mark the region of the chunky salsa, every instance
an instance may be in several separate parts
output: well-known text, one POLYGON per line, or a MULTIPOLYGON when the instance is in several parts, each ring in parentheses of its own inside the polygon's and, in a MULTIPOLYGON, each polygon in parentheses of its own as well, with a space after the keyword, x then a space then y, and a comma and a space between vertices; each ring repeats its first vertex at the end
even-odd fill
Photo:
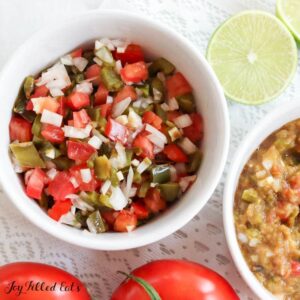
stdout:
POLYGON ((244 256, 251 270, 262 284, 274 294, 280 295, 282 299, 296 300, 300 299, 300 217, 299 213, 300 197, 300 119, 287 124, 269 136, 253 154, 245 166, 240 177, 235 196, 234 215, 238 241, 244 256))
POLYGON ((50 217, 59 222, 94 233, 110 231, 127 232, 146 222, 154 216, 164 211, 185 192, 196 179, 196 173, 201 161, 200 147, 203 136, 203 127, 201 115, 196 111, 192 88, 184 76, 176 70, 173 64, 164 58, 160 58, 146 62, 141 46, 123 41, 104 38, 96 41, 94 49, 84 50, 80 48, 62 57, 52 66, 34 77, 29 75, 25 80, 14 106, 9 128, 11 142, 10 147, 15 171, 20 173, 24 181, 26 194, 37 201, 50 217))

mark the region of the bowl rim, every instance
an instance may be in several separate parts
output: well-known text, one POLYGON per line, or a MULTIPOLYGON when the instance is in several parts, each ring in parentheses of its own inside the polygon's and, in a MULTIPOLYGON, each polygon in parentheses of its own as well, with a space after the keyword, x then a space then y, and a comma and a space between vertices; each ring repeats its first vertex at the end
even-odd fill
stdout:
POLYGON ((268 291, 256 278, 249 268, 244 258, 239 246, 236 233, 233 214, 234 196, 236 189, 237 183, 243 168, 253 153, 262 142, 275 131, 284 125, 299 118, 300 118, 300 104, 296 102, 286 103, 284 107, 280 106, 276 107, 266 114, 244 138, 234 154, 233 159, 230 165, 225 182, 223 197, 223 224, 227 245, 235 265, 243 279, 255 294, 262 299, 267 300, 273 300, 278 299, 277 296, 268 291), (263 130, 264 134, 260 134, 263 130))
MULTIPOLYGON (((182 44, 192 52, 197 55, 207 76, 212 83, 216 93, 219 99, 218 103, 221 113, 224 118, 223 137, 224 142, 219 163, 214 179, 207 188, 203 196, 206 200, 197 205, 196 209, 192 210, 183 218, 178 219, 176 224, 174 223, 170 226, 166 226, 160 234, 152 235, 148 234, 145 238, 133 239, 128 238, 126 243, 122 244, 115 239, 111 242, 107 244, 102 244, 95 239, 89 239, 88 245, 85 241, 83 235, 79 237, 72 234, 65 234, 64 230, 59 230, 61 224, 57 223, 50 226, 42 222, 31 217, 31 210, 22 210, 16 198, 11 195, 11 189, 5 183, 7 179, 4 171, 0 170, 0 179, 4 191, 10 200, 25 217, 32 223, 49 234, 63 241, 86 248, 100 250, 124 250, 144 246, 155 242, 166 237, 182 227, 192 219, 202 208, 207 202, 213 193, 222 175, 225 165, 229 148, 230 131, 228 110, 226 100, 221 86, 216 76, 203 55, 197 49, 189 40, 179 34, 173 29, 157 21, 155 21, 146 16, 130 12, 119 10, 101 9, 99 10, 75 14, 64 20, 53 22, 42 28, 25 41, 12 55, 2 69, 0 76, 0 83, 6 72, 11 68, 16 57, 20 56, 27 46, 34 42, 39 40, 41 36, 58 30, 62 27, 66 26, 70 23, 81 21, 84 19, 88 23, 88 18, 106 15, 113 17, 126 17, 134 18, 137 22, 146 24, 155 29, 162 31, 182 44)), ((134 236, 134 231, 127 236, 134 236)))

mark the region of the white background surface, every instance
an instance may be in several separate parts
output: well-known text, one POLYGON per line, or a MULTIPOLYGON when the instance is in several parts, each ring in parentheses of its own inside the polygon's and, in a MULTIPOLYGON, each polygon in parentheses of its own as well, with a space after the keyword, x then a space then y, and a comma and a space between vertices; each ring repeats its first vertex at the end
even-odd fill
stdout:
MULTIPOLYGON (((213 196, 203 210, 186 226, 171 236, 149 246, 129 251, 115 252, 105 252, 88 250, 76 247, 55 239, 36 228, 19 214, 0 189, 0 264, 21 260, 37 261, 54 264, 67 270, 77 276, 87 284, 95 299, 108 300, 113 290, 123 278, 115 273, 119 270, 128 271, 152 259, 167 258, 183 258, 197 261, 214 269, 227 278, 237 291, 242 300, 252 300, 257 299, 246 286, 238 275, 228 252, 222 226, 222 194, 226 170, 223 177, 213 196)), ((26 39, 32 34, 50 21, 69 17, 73 14, 95 9, 101 9, 99 7, 125 9, 144 14, 169 25, 187 37, 199 48, 199 52, 204 54, 209 37, 218 25, 232 14, 245 9, 262 9, 273 13, 275 9, 275 1, 271 0, 140 0, 122 1, 118 0, 0 0, 0 69, 9 58, 12 52, 26 39)), ((235 150, 246 133, 275 106, 283 105, 289 101, 300 101, 300 66, 293 82, 283 95, 271 103, 258 107, 249 107, 228 102, 230 114, 232 135, 231 140, 231 148, 228 160, 228 165, 235 150)), ((1 105, 5 105, 5 99, 0 99, 1 105)))

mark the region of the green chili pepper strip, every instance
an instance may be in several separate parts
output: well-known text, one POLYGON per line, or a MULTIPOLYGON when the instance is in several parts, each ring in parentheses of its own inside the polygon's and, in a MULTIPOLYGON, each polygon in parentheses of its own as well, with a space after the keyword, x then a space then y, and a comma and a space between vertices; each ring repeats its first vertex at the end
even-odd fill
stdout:
POLYGON ((99 201, 100 206, 109 207, 107 208, 112 208, 112 206, 110 202, 109 203, 110 196, 102 194, 99 197, 98 201, 99 201))
POLYGON ((192 94, 184 94, 186 95, 179 96, 176 98, 178 102, 180 108, 183 112, 187 113, 191 113, 195 111, 195 104, 194 99, 192 94))
POLYGON ((123 83, 119 76, 114 70, 113 68, 109 67, 103 67, 101 71, 101 75, 102 81, 105 86, 108 90, 112 92, 120 90, 123 85, 123 83))
POLYGON ((23 98, 18 98, 15 104, 13 111, 18 114, 20 115, 25 119, 30 122, 33 122, 36 116, 36 114, 34 111, 30 111, 26 110, 27 100, 26 100, 23 98))
POLYGON ((126 272, 118 271, 118 273, 119 273, 126 276, 128 278, 136 282, 140 285, 142 286, 149 296, 151 300, 161 300, 161 299, 159 295, 152 285, 148 283, 148 282, 143 279, 139 277, 133 276, 135 275, 124 273, 126 272))
POLYGON ((166 111, 165 111, 161 108, 160 104, 156 103, 154 107, 156 114, 164 121, 162 122, 166 122, 167 120, 167 115, 166 111))
POLYGON ((170 181, 170 167, 167 165, 158 165, 152 169, 152 178, 154 183, 165 183, 169 181, 170 181))
POLYGON ((104 220, 103 220, 99 211, 94 211, 96 212, 91 213, 87 219, 87 222, 91 222, 94 227, 96 231, 96 233, 102 233, 106 231, 107 231, 107 226, 104 220))
POLYGON ((202 154, 198 149, 197 151, 189 156, 189 162, 187 168, 188 173, 195 173, 199 168, 201 164, 202 158, 202 154))
POLYGON ((177 198, 179 194, 180 188, 179 184, 174 182, 175 183, 171 182, 170 183, 166 183, 158 185, 161 192, 162 197, 168 202, 172 202, 177 199, 177 198))
POLYGON ((74 161, 71 160, 66 157, 61 156, 51 161, 56 165, 56 168, 61 171, 66 170, 67 170, 73 166, 74 162, 74 161))
POLYGON ((23 143, 14 143, 10 144, 10 148, 17 161, 20 165, 22 167, 28 167, 33 168, 38 167, 45 168, 45 164, 44 162, 39 155, 38 151, 37 150, 32 142, 25 142, 23 143))
POLYGON ((41 115, 37 115, 37 116, 34 121, 32 127, 31 131, 33 132, 31 133, 39 138, 43 138, 41 136, 41 130, 42 126, 41 119, 41 115))
POLYGON ((143 182, 139 189, 138 193, 138 197, 141 198, 145 198, 148 190, 149 190, 150 186, 150 182, 143 182))
POLYGON ((157 74, 158 72, 162 72, 166 75, 169 75, 173 73, 175 69, 175 66, 167 60, 161 57, 161 58, 156 59, 149 67, 149 69, 148 69, 151 76, 153 76, 157 74))
POLYGON ((146 98, 149 97, 149 93, 150 89, 148 84, 147 84, 140 86, 136 86, 136 88, 139 92, 140 91, 141 96, 146 98))
POLYGON ((110 179, 112 186, 117 187, 119 184, 119 180, 117 174, 117 170, 113 168, 111 168, 111 172, 110 179))
POLYGON ((96 177, 101 180, 105 180, 111 177, 111 165, 109 160, 106 155, 104 155, 95 158, 94 165, 96 177))
POLYGON ((34 88, 34 78, 33 76, 29 76, 25 78, 24 84, 23 86, 25 95, 27 99, 29 99, 32 92, 33 92, 34 88))
POLYGON ((153 97, 154 95, 154 101, 157 102, 162 102, 164 97, 164 85, 162 81, 158 78, 156 77, 152 79, 151 84, 151 92, 153 97), (157 92, 158 94, 159 92, 160 96, 158 95, 156 96, 157 92), (156 98, 157 97, 159 98, 156 98))

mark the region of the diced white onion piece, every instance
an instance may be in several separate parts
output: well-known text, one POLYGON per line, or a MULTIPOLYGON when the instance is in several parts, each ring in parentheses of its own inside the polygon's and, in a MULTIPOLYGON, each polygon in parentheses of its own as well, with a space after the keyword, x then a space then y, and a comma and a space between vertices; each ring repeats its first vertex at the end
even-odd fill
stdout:
POLYGON ((62 123, 63 117, 62 115, 52 112, 46 109, 44 109, 42 113, 41 120, 42 123, 45 123, 50 124, 55 126, 60 127, 62 123))
POLYGON ((75 215, 70 212, 69 212, 65 214, 60 217, 59 222, 59 223, 63 223, 64 224, 69 225, 76 228, 81 228, 81 226, 80 222, 76 219, 75 215))
POLYGON ((77 195, 76 196, 78 197, 70 198, 74 206, 79 209, 83 211, 93 211, 95 210, 93 206, 89 205, 87 202, 82 199, 77 195))
POLYGON ((69 194, 65 196, 65 199, 70 199, 71 200, 75 199, 80 198, 78 194, 69 194))
POLYGON ((87 81, 84 81, 76 85, 75 89, 78 93, 79 92, 83 93, 88 94, 90 95, 93 91, 93 87, 92 83, 87 81))
POLYGON ((156 155, 157 154, 163 151, 164 147, 159 147, 156 145, 154 145, 153 153, 156 155))
POLYGON ((127 158, 125 148, 121 143, 117 142, 115 146, 118 156, 118 167, 121 168, 125 167, 127 163, 127 158))
POLYGON ((133 159, 131 162, 132 165, 136 167, 140 164, 140 161, 136 159, 133 159))
POLYGON ((249 244, 250 247, 255 247, 259 242, 259 240, 255 238, 254 238, 250 240, 248 244, 249 244))
POLYGON ((136 187, 132 187, 129 193, 129 198, 131 198, 135 196, 137 192, 137 188, 136 187))
POLYGON ((102 60, 102 62, 112 65, 110 64, 113 64, 114 60, 112 55, 110 51, 107 47, 103 47, 101 48, 95 52, 95 56, 101 60, 102 60))
MULTIPOLYGON (((96 226, 95 222, 93 222, 91 218, 88 217, 86 223, 88 228, 91 233, 96 234, 98 233, 98 228, 96 226)), ((96 214, 95 218, 99 220, 100 218, 101 220, 101 216, 99 211, 96 211, 95 214, 96 214)))
POLYGON ((162 72, 158 72, 157 75, 158 79, 159 79, 163 82, 165 82, 166 79, 164 73, 162 72))
POLYGON ((45 163, 46 167, 48 170, 52 168, 56 168, 56 165, 51 161, 46 161, 45 163))
POLYGON ((59 89, 59 90, 64 88, 65 86, 65 81, 62 79, 55 79, 57 80, 50 81, 50 82, 46 84, 46 87, 49 89, 59 89))
POLYGON ((99 130, 93 129, 92 133, 98 137, 103 143, 108 143, 109 141, 109 139, 107 138, 98 131, 99 130))
POLYGON ((178 174, 185 174, 187 173, 186 169, 186 165, 183 163, 176 163, 175 166, 176 170, 178 174))
POLYGON ((52 149, 47 149, 46 153, 45 151, 45 156, 51 159, 54 159, 55 157, 55 149, 51 148, 52 149))
POLYGON ((98 40, 96 40, 95 43, 95 49, 97 50, 103 47, 104 46, 105 46, 103 43, 98 40))
POLYGON ((134 101, 132 105, 132 106, 136 108, 140 108, 142 104, 142 100, 141 99, 137 99, 139 100, 134 101))
POLYGON ((73 58, 73 63, 80 72, 82 72, 86 67, 88 63, 88 60, 86 58, 82 57, 77 57, 73 58))
POLYGON ((118 74, 120 74, 120 72, 122 68, 122 64, 120 60, 117 60, 115 64, 115 69, 118 74))
POLYGON ((72 184, 74 188, 80 187, 79 186, 79 185, 76 179, 74 178, 76 177, 72 177, 71 176, 70 181, 72 184))
POLYGON ((262 164, 266 170, 270 170, 271 169, 273 165, 273 161, 268 159, 264 159, 262 162, 262 164))
POLYGON ((182 136, 182 134, 180 130, 176 127, 172 127, 168 132, 172 142, 176 140, 182 136))
POLYGON ((38 97, 36 98, 32 98, 31 101, 33 105, 33 111, 37 113, 38 114, 42 113, 44 101, 45 102, 53 101, 56 102, 58 101, 54 98, 50 97, 38 97))
POLYGON ((150 185, 150 187, 156 187, 158 184, 159 183, 151 182, 150 185))
POLYGON ((160 101, 162 96, 162 95, 161 91, 157 90, 159 89, 153 88, 153 93, 154 101, 160 101))
POLYGON ((109 95, 108 95, 106 99, 106 103, 109 104, 113 103, 113 97, 109 95))
POLYGON ((50 91, 51 96, 56 97, 63 96, 64 94, 61 89, 57 88, 52 88, 48 91, 50 91))
POLYGON ((32 169, 30 170, 28 170, 25 174, 24 178, 25 182, 25 185, 27 185, 31 176, 32 175, 34 170, 32 169))
POLYGON ((154 134, 155 135, 159 138, 165 143, 167 143, 167 139, 165 135, 157 129, 149 124, 146 124, 146 128, 145 126, 146 131, 147 131, 154 134))
POLYGON ((143 126, 142 119, 132 108, 129 109, 128 120, 128 126, 133 129, 135 129, 139 128, 143 126))
POLYGON ((123 125, 127 125, 128 123, 128 117, 125 115, 121 115, 119 116, 114 120, 123 125))
POLYGON ((171 182, 176 182, 177 180, 177 172, 176 168, 172 165, 170 165, 170 172, 171 182))
POLYGON ((94 57, 93 60, 97 65, 102 66, 103 64, 102 60, 97 57, 94 57))
POLYGON ((130 190, 132 187, 134 173, 132 167, 130 167, 128 172, 125 191, 125 195, 128 199, 129 198, 129 194, 130 190))
POLYGON ((164 111, 169 111, 170 110, 168 104, 164 103, 163 104, 162 102, 161 107, 164 111))
POLYGON ((131 103, 131 99, 132 98, 128 97, 114 105, 112 109, 112 117, 115 118, 122 114, 127 108, 130 104, 131 103))
POLYGON ((21 166, 20 165, 17 161, 15 157, 12 157, 13 168, 15 172, 19 174, 25 172, 26 170, 27 169, 21 166))
POLYGON ((185 115, 182 115, 174 119, 174 121, 175 125, 179 128, 184 128, 189 126, 192 125, 193 121, 192 120, 188 114, 183 114, 185 115))
POLYGON ((93 137, 89 139, 88 144, 89 144, 96 149, 100 149, 102 142, 100 138, 95 135, 93 137))
POLYGON ((69 54, 66 55, 60 58, 61 63, 65 65, 72 66, 73 64, 73 59, 71 55, 69 54))
POLYGON ((160 137, 152 133, 153 134, 148 135, 147 138, 155 145, 159 148, 161 149, 164 148, 165 143, 164 142, 160 137))
POLYGON ((105 195, 108 191, 111 186, 111 182, 110 180, 106 180, 102 186, 101 189, 101 193, 105 195))
POLYGON ((255 174, 258 179, 261 179, 267 176, 267 174, 266 170, 262 170, 255 173, 255 174))
POLYGON ((117 47, 117 53, 124 53, 125 52, 127 47, 117 47))
POLYGON ((115 46, 113 47, 127 47, 128 43, 129 44, 131 43, 128 41, 126 41, 118 39, 113 39, 109 41, 115 46))
POLYGON ((189 155, 192 154, 197 151, 197 147, 196 146, 189 138, 185 137, 177 144, 182 148, 182 149, 185 153, 189 155))
POLYGON ((184 192, 185 192, 191 183, 193 183, 196 179, 196 175, 194 175, 190 176, 182 177, 179 182, 180 187, 183 193, 184 192))
POLYGON ((120 181, 124 180, 124 176, 122 172, 123 171, 118 171, 116 174, 118 178, 119 182, 120 181))
POLYGON ((82 180, 85 183, 89 183, 92 179, 92 177, 91 170, 88 168, 84 169, 81 169, 80 172, 82 180))
POLYGON ((127 198, 125 196, 122 191, 119 187, 114 187, 112 190, 112 194, 109 200, 110 204, 111 204, 113 209, 119 211, 123 209, 123 208, 127 206, 128 202, 127 198))
POLYGON ((92 126, 90 125, 88 125, 84 128, 77 128, 72 126, 68 126, 66 125, 61 129, 63 129, 65 136, 66 137, 82 139, 87 138, 90 136, 90 132, 92 128, 92 126))
POLYGON ((153 103, 153 99, 150 97, 146 98, 141 98, 141 102, 142 101, 141 105, 143 108, 147 108, 149 105, 153 103))
POLYGON ((168 100, 168 102, 169 110, 171 111, 178 110, 179 108, 178 102, 177 101, 175 97, 174 97, 168 100))
POLYGON ((110 39, 106 38, 102 38, 101 40, 100 38, 100 43, 107 47, 107 48, 112 51, 116 48, 115 47, 110 39))
POLYGON ((150 159, 148 158, 144 158, 142 162, 138 165, 137 169, 136 169, 138 173, 142 174, 152 163, 150 159))
POLYGON ((242 233, 238 233, 238 235, 237 236, 239 241, 243 243, 247 243, 248 242, 248 238, 246 234, 242 233))

